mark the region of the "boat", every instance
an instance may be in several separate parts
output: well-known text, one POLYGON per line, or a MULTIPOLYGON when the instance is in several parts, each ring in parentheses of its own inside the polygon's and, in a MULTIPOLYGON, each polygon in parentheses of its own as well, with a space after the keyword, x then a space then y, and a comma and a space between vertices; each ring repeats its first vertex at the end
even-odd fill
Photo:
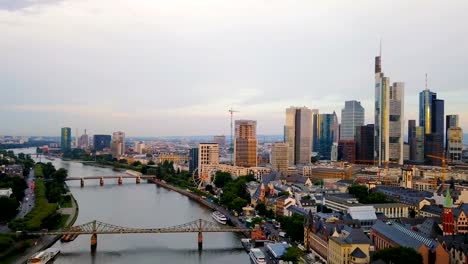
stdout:
POLYGON ((48 160, 52 161, 56 160, 54 158, 50 156, 48 156, 44 157, 48 160))
POLYGON ((212 218, 218 222, 219 223, 225 225, 227 224, 227 219, 225 215, 218 211, 214 211, 212 214, 212 218))
POLYGON ((30 258, 28 259, 27 263, 30 264, 45 264, 52 260, 60 253, 60 249, 56 248, 49 248, 47 249, 39 252, 35 254, 30 258))
POLYGON ((249 255, 252 263, 257 264, 266 264, 265 256, 263 252, 258 248, 252 248, 250 251, 249 255))
POLYGON ((247 253, 248 252, 249 252, 252 246, 252 240, 248 238, 242 238, 241 241, 242 246, 243 246, 247 253))

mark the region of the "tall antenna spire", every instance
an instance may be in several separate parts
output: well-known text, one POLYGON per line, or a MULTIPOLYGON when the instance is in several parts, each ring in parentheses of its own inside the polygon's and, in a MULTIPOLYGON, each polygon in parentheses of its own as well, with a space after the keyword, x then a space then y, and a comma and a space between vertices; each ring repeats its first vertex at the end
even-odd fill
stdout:
POLYGON ((425 77, 426 75, 425 82, 425 87, 427 91, 428 89, 428 76, 426 72, 426 74, 425 77))
POLYGON ((381 58, 382 54, 382 38, 380 38, 380 50, 379 55, 381 58))

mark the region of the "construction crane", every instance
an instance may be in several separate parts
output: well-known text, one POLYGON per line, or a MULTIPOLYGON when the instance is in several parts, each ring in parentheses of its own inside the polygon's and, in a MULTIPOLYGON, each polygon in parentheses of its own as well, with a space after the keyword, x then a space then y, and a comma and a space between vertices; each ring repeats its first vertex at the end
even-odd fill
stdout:
POLYGON ((231 120, 230 127, 230 140, 231 156, 231 163, 233 164, 234 149, 233 142, 233 117, 234 113, 238 112, 240 111, 235 110, 231 107, 228 111, 230 114, 230 122, 231 120))
MULTIPOLYGON (((445 182, 447 171, 447 162, 451 161, 451 160, 444 157, 444 156, 426 155, 427 157, 435 159, 441 160, 441 181, 443 185, 445 182)), ((438 178, 435 175, 434 179, 433 188, 435 191, 437 188, 437 182, 438 178)))

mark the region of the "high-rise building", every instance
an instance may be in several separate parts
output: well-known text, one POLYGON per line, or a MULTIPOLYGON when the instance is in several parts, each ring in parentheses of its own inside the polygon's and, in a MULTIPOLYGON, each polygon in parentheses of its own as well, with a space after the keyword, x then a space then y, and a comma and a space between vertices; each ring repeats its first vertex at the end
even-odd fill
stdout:
POLYGON ((409 120, 408 123, 408 134, 409 154, 409 158, 411 161, 418 162, 424 162, 424 141, 425 137, 424 132, 424 127, 418 126, 416 126, 416 121, 414 120, 409 120))
POLYGON ((282 142, 278 143, 274 143, 271 150, 270 162, 272 166, 273 170, 275 170, 281 173, 282 173, 286 172, 289 166, 288 157, 288 143, 285 143, 282 142))
POLYGON ((198 157, 198 163, 199 173, 200 175, 204 173, 205 173, 204 170, 203 165, 215 165, 219 164, 219 145, 216 143, 201 143, 199 144, 198 157))
POLYGON ((356 163, 356 141, 354 140, 340 140, 338 143, 338 160, 340 161, 344 161, 352 163, 356 163))
POLYGON ((342 110, 341 120, 340 133, 340 140, 354 140, 355 136, 355 131, 357 126, 364 126, 364 108, 362 107, 360 102, 354 100, 352 101, 345 101, 345 106, 342 110))
POLYGON ((446 119, 445 126, 446 124, 445 131, 445 139, 446 137, 445 144, 445 152, 448 153, 448 129, 454 127, 459 127, 459 116, 457 115, 446 115, 446 119))
POLYGON ((286 109, 285 136, 285 142, 288 143, 288 159, 289 165, 303 164, 303 165, 311 163, 312 146, 313 124, 313 118, 312 111, 306 107, 291 107, 286 109))
POLYGON ((318 126, 319 110, 317 109, 312 109, 312 149, 313 152, 318 152, 318 126))
POLYGON ((355 135, 356 141, 356 159, 360 161, 368 161, 373 160, 374 156, 374 125, 372 124, 368 124, 368 125, 356 127, 356 131, 355 135))
POLYGON ((425 137, 425 148, 424 146, 425 160, 432 165, 440 165, 442 160, 428 157, 428 155, 432 155, 441 157, 444 156, 444 100, 437 99, 437 94, 426 88, 426 89, 419 93, 419 110, 420 126, 424 127, 425 137))
POLYGON ((63 127, 62 129, 61 127, 61 148, 62 152, 66 152, 71 150, 71 128, 67 127, 63 127))
POLYGON ((143 151, 145 147, 145 143, 141 141, 135 141, 134 144, 134 149, 133 149, 135 153, 142 154, 143 154, 143 151))
POLYGON ((84 133, 79 139, 79 142, 78 147, 82 149, 87 149, 89 146, 89 135, 88 137, 87 133, 85 128, 84 133))
POLYGON ((111 145, 111 136, 109 135, 94 135, 93 140, 94 151, 102 151, 105 149, 110 149, 111 145))
POLYGON ((244 167, 257 167, 257 146, 256 125, 256 121, 252 120, 236 120, 235 122, 234 157, 234 165, 244 167))
POLYGON ((375 59, 375 115, 374 138, 374 158, 378 165, 382 165, 384 162, 389 161, 397 162, 403 165, 403 154, 404 104, 404 84, 401 82, 396 82, 391 87, 389 78, 384 76, 381 65, 381 56, 377 56, 375 59))
POLYGON ((450 127, 447 132, 448 143, 447 144, 447 158, 453 161, 462 161, 463 143, 463 130, 459 127, 450 127))
POLYGON ((198 168, 199 156, 199 148, 191 148, 189 151, 189 172, 193 172, 194 170, 198 168))
POLYGON ((118 131, 113 133, 112 138, 111 148, 111 152, 114 157, 118 157, 125 154, 125 133, 120 131, 118 131))
POLYGON ((337 117, 335 112, 332 114, 319 114, 318 121, 318 152, 322 159, 331 160, 331 154, 333 143, 338 143, 338 122, 337 117))

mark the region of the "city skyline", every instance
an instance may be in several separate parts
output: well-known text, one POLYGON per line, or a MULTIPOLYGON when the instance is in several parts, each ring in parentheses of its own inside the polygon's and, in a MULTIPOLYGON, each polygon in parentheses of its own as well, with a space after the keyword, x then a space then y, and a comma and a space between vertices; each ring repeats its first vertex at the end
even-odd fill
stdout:
POLYGON ((311 3, 302 0, 296 3, 250 3, 243 1, 228 4, 229 8, 211 1, 187 2, 184 9, 173 3, 141 1, 139 6, 127 1, 116 5, 106 0, 91 3, 73 1, 19 1, 15 4, 0 3, 0 29, 8 36, 0 44, 0 55, 5 58, 0 64, 0 87, 6 89, 5 102, 0 108, 0 116, 4 121, 0 135, 57 135, 57 127, 88 128, 91 133, 108 134, 116 130, 123 130, 129 135, 141 136, 198 135, 229 134, 229 107, 240 110, 234 118, 258 120, 258 134, 281 134, 284 123, 284 109, 292 105, 303 105, 324 113, 336 112, 340 121, 342 104, 347 100, 359 100, 366 111, 366 123, 373 123, 374 79, 372 75, 373 58, 379 51, 379 39, 383 40, 383 61, 385 72, 393 81, 405 81, 405 121, 418 118, 418 93, 425 88, 425 73, 428 73, 428 88, 446 101, 445 114, 459 114, 461 127, 468 132, 468 112, 463 106, 468 94, 465 73, 468 44, 464 10, 468 3, 460 2, 442 3, 421 1, 382 3, 364 2, 358 6, 348 3, 311 3), (388 9, 394 14, 390 20, 376 10, 388 9), (441 20, 433 20, 435 12, 441 20), (43 54, 55 54, 51 58, 43 54), (109 42, 120 44, 108 46, 109 42))

